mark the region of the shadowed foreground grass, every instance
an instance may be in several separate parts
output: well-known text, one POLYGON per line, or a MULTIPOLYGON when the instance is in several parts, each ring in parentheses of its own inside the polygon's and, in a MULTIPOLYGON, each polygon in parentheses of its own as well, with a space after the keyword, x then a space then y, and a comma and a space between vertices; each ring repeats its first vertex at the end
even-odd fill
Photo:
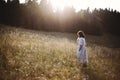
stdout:
POLYGON ((108 41, 105 41, 109 39, 104 36, 93 36, 87 35, 87 50, 89 57, 89 62, 88 67, 84 68, 80 67, 77 60, 76 53, 77 47, 76 38, 76 34, 72 34, 55 32, 47 32, 27 30, 18 28, 6 27, 1 27, 0 30, 0 80, 87 80, 85 79, 92 80, 119 80, 120 78, 120 48, 114 48, 110 47, 113 43, 112 44, 108 41), (100 39, 100 38, 104 38, 105 39, 100 39))

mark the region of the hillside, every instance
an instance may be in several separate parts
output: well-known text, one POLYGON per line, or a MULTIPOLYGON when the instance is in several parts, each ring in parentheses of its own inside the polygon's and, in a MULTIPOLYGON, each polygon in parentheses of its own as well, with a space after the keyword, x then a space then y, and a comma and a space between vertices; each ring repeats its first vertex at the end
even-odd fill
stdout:
POLYGON ((87 49, 89 62, 88 67, 84 68, 83 69, 80 65, 79 67, 78 61, 76 55, 77 46, 76 39, 77 38, 76 34, 67 33, 53 32, 47 32, 39 31, 27 30, 25 29, 12 27, 8 26, 0 25, 0 80, 87 80, 119 80, 120 78, 120 47, 119 43, 120 39, 116 36, 110 35, 96 36, 90 35, 86 35, 87 49))

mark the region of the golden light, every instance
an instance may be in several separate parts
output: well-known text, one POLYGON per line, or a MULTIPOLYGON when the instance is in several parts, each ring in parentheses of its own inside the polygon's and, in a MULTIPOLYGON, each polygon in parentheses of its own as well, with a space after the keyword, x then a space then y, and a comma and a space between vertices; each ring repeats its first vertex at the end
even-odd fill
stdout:
POLYGON ((77 10, 75 11, 79 11, 81 9, 87 9, 88 7, 88 2, 90 1, 86 0, 48 0, 50 1, 52 5, 54 10, 61 9, 59 10, 63 10, 65 8, 63 7, 69 6, 73 7, 77 10))
MULTIPOLYGON (((65 6, 72 6, 77 10, 75 11, 79 11, 81 9, 85 9, 89 7, 91 10, 95 8, 111 8, 115 10, 115 9, 119 11, 120 11, 120 5, 119 7, 120 0, 48 0, 46 1, 51 1, 52 5, 54 10, 60 9, 63 10, 65 6)), ((23 3, 26 1, 24 0, 18 0, 21 2, 19 3, 23 3)), ((42 0, 35 0, 39 2, 42 0)), ((4 0, 6 1, 8 0, 4 0)))
POLYGON ((63 10, 64 8, 64 7, 68 5, 68 1, 66 0, 51 0, 51 4, 52 4, 54 10, 58 9, 63 10))
POLYGON ((77 11, 81 10, 82 9, 87 9, 89 6, 90 10, 92 10, 96 8, 104 8, 102 9, 107 8, 111 8, 116 9, 120 11, 119 3, 120 1, 118 0, 97 0, 99 1, 93 0, 48 0, 51 1, 52 5, 54 9, 54 10, 59 9, 63 10, 65 6, 73 6, 76 10, 77 11))

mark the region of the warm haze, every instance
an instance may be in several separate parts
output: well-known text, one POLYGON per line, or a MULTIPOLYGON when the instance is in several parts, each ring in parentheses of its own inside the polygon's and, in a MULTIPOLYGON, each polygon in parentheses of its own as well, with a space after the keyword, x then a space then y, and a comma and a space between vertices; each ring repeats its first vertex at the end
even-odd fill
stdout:
MULTIPOLYGON (((77 10, 75 11, 79 11, 81 9, 85 9, 89 7, 90 7, 91 11, 92 10, 95 8, 110 8, 116 10, 120 12, 120 8, 119 5, 120 1, 118 0, 96 0, 98 1, 94 0, 49 0, 47 1, 51 1, 52 5, 55 11, 57 8, 62 9, 66 6, 72 6, 77 10)), ((24 0, 20 0, 20 3, 24 3, 26 1, 24 0)), ((40 0, 36 0, 39 2, 40 2, 40 0)))

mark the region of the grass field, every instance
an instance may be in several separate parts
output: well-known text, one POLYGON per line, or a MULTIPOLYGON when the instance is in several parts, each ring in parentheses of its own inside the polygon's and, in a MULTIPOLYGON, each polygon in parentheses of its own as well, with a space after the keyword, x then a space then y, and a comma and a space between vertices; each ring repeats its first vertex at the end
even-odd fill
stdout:
POLYGON ((88 56, 89 62, 88 67, 84 68, 80 67, 76 55, 77 47, 76 38, 77 38, 76 34, 67 33, 53 32, 49 32, 37 31, 22 29, 21 28, 7 27, 3 25, 0 25, 0 80, 120 80, 120 45, 120 40, 117 36, 109 35, 98 36, 86 35, 87 49, 88 56))

